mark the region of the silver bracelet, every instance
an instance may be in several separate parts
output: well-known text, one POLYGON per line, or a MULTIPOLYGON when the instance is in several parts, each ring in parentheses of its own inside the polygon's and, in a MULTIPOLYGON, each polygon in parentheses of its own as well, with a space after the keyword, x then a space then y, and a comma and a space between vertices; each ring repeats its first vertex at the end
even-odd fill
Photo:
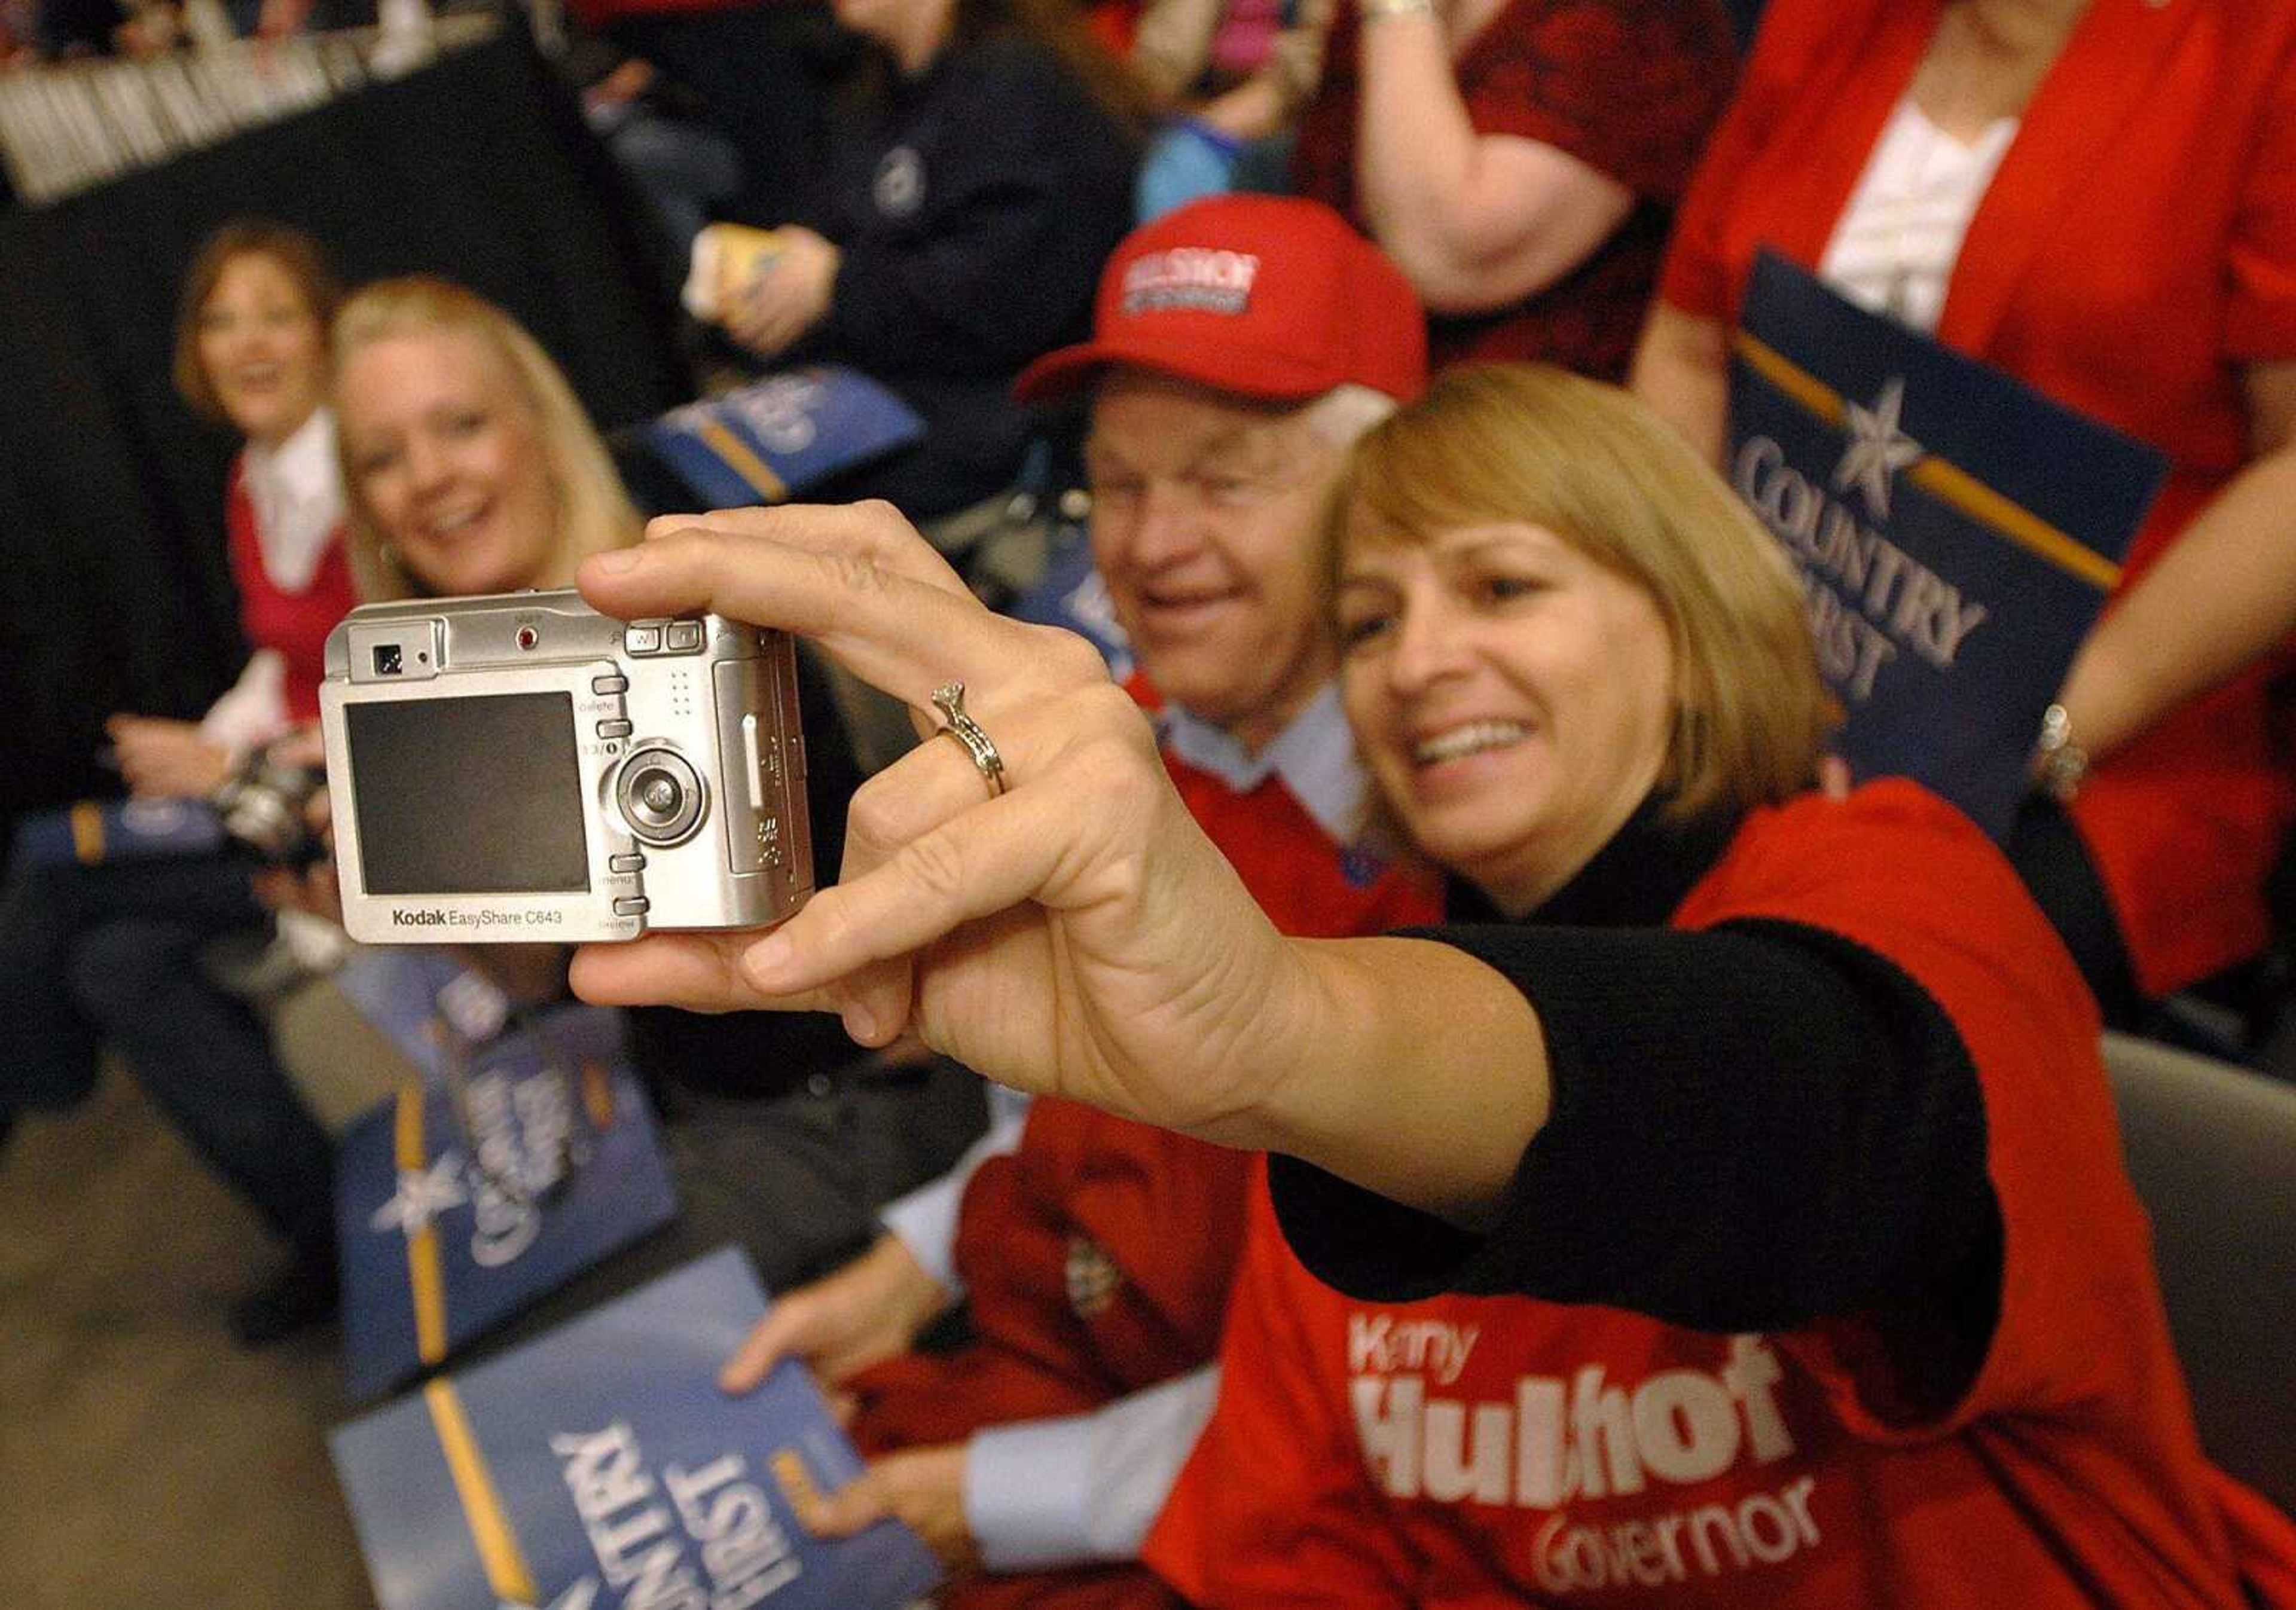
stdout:
POLYGON ((2077 797, 2089 765, 2087 752, 2075 740, 2070 716, 2062 705, 2052 702, 2044 712, 2037 749, 2037 780, 2040 787, 2060 804, 2069 804, 2077 797))

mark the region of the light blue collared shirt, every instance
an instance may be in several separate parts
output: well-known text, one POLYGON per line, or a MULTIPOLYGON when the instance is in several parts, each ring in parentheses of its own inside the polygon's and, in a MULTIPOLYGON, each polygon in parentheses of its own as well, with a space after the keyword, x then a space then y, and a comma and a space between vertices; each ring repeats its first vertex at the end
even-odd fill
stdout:
POLYGON ((1256 756, 1231 732, 1178 706, 1168 706, 1155 716, 1161 744, 1181 761, 1221 780, 1238 795, 1250 794, 1274 775, 1337 845, 1351 844, 1361 831, 1370 788, 1344 715, 1337 682, 1328 682, 1256 756))

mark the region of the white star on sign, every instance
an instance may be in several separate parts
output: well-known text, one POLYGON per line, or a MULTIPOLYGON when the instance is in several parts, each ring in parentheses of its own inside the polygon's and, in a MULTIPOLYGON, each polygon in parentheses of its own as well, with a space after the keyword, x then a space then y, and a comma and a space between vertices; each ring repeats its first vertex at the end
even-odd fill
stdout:
POLYGON ((1837 493, 1857 485, 1875 519, 1889 519, 1890 478, 1898 470, 1910 466, 1924 457, 1925 448, 1899 429, 1905 385, 1902 376, 1893 376, 1884 384, 1871 410, 1845 400, 1850 439, 1832 480, 1837 493))
POLYGON ((398 1229, 410 1240, 423 1232, 436 1216, 469 1201, 460 1178, 461 1165, 459 1155, 450 1150, 441 1156, 427 1173, 422 1170, 399 1170, 394 1196, 375 1211, 369 1223, 378 1233, 398 1229))

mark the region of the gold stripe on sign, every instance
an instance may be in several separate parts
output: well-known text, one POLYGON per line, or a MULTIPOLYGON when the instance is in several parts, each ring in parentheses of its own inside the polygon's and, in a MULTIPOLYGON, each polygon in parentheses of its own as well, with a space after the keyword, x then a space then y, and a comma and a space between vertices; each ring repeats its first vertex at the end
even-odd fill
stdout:
POLYGON ((1825 384, 1750 333, 1739 330, 1734 337, 1737 351, 1753 369, 1822 422, 1839 428, 1845 413, 1840 396, 1825 384))
MULTIPOLYGON (((2079 579, 2109 593, 2119 584, 2120 568, 2074 537, 2046 522, 1953 463, 1931 453, 1905 472, 1906 478, 1999 535, 2079 579)), ((1841 396, 1828 387, 1754 336, 1739 330, 1733 338, 1736 350, 1748 364, 1812 415, 1830 426, 1840 427, 1846 413, 1841 396)))
MULTIPOLYGON (((447 1353, 447 1331, 440 1246, 435 1229, 427 1222, 406 1238, 410 1287, 415 1324, 418 1357, 424 1365, 442 1361, 447 1353)), ((395 1116, 395 1163, 401 1175, 422 1173, 426 1163, 423 1141, 424 1090, 418 1084, 401 1088, 395 1116)))
POLYGON ((424 1397, 491 1591, 503 1603, 535 1606, 541 1597, 480 1447, 451 1382, 439 1378, 425 1385, 424 1397))
POLYGON ((2120 584, 2120 568, 2067 534, 2046 523, 1946 460, 1929 456, 1907 472, 1908 478, 1983 525, 2054 566, 2108 593, 2120 584))
POLYGON ((787 485, 763 460, 720 422, 704 420, 696 428, 701 439, 755 487, 766 503, 783 503, 789 495, 787 485))

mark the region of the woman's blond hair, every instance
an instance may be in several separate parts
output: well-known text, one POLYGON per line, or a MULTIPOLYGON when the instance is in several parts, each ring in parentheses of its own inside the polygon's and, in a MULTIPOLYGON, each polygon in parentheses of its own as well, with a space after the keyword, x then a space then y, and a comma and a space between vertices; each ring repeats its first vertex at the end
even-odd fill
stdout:
POLYGON ((1718 476, 1652 413, 1627 393, 1547 366, 1509 364, 1453 370, 1360 442, 1336 491, 1328 527, 1334 590, 1346 543, 1414 543, 1462 527, 1521 521, 1545 528, 1650 595, 1669 626, 1676 665, 1677 702, 1668 758, 1659 786, 1675 819, 1780 801, 1808 787, 1839 709, 1821 679, 1800 595, 1781 552, 1718 476))
MULTIPOLYGON (((585 556, 637 541, 643 525, 593 424, 557 365, 518 323, 492 302, 461 286, 432 275, 414 275, 371 283, 354 293, 336 314, 332 343, 334 374, 340 377, 350 356, 362 347, 392 337, 442 331, 467 331, 500 356, 534 422, 553 493, 555 526, 550 558, 532 584, 547 587, 570 584, 574 571, 585 556)), ((397 560, 365 504, 346 430, 337 436, 348 511, 348 553, 359 596, 368 601, 413 597, 421 588, 397 560)))

